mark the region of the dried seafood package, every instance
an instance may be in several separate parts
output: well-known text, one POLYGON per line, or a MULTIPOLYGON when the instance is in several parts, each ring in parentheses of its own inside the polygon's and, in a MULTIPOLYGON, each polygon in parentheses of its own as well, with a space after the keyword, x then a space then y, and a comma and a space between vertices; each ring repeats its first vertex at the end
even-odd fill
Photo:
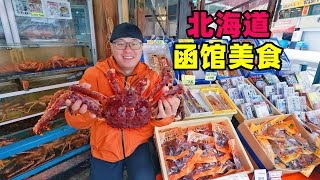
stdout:
POLYGON ((161 69, 162 69, 164 65, 171 66, 172 68, 172 62, 169 47, 169 45, 161 41, 161 43, 154 43, 144 44, 143 46, 143 50, 144 62, 151 68, 159 73, 161 73, 161 69))
POLYGON ((175 179, 183 180, 196 179, 198 180, 218 177, 246 170, 242 165, 239 153, 235 139, 230 138, 230 136, 227 132, 226 127, 224 123, 209 123, 207 124, 199 125, 182 128, 178 127, 160 131, 159 134, 161 144, 164 156, 164 158, 168 179, 177 180, 175 179))
POLYGON ((185 102, 185 103, 187 107, 191 113, 199 113, 208 112, 208 110, 207 110, 201 106, 201 105, 197 100, 192 94, 189 89, 185 88, 185 90, 183 94, 183 95, 185 102))
POLYGON ((287 119, 283 114, 274 119, 265 121, 260 124, 251 123, 250 130, 254 135, 262 146, 264 151, 266 152, 276 168, 281 169, 299 170, 303 174, 308 177, 316 166, 320 163, 320 157, 318 153, 320 146, 315 143, 308 140, 300 134, 295 122, 290 115, 287 119))

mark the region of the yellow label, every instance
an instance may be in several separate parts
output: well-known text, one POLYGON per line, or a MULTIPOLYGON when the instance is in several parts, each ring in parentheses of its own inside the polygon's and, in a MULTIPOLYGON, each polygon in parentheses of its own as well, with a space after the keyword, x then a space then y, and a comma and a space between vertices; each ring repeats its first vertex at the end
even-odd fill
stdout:
POLYGON ((208 81, 215 81, 217 76, 217 72, 206 72, 205 75, 205 80, 208 81))
POLYGON ((195 76, 193 75, 182 75, 181 79, 182 77, 182 83, 185 85, 195 85, 195 76))
POLYGON ((178 39, 178 42, 181 43, 194 43, 194 40, 192 39, 178 39))
POLYGON ((39 17, 40 15, 40 17, 44 16, 44 13, 36 12, 31 12, 31 16, 35 16, 39 17))
POLYGON ((165 40, 147 40, 147 44, 165 44, 164 41, 165 40))
POLYGON ((147 40, 147 44, 164 44, 164 41, 162 40, 147 40))

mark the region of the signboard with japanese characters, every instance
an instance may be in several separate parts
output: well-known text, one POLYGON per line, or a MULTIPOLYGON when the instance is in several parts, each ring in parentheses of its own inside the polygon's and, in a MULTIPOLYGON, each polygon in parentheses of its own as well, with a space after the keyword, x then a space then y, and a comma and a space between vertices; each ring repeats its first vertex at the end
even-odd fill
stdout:
POLYGON ((214 17, 205 10, 194 10, 187 20, 188 24, 190 24, 190 28, 186 30, 188 37, 195 39, 203 38, 208 39, 215 38, 219 40, 204 41, 199 49, 196 44, 191 41, 187 43, 180 41, 174 44, 174 48, 173 53, 174 57, 173 61, 175 70, 198 70, 201 68, 204 72, 208 69, 215 70, 226 70, 224 69, 234 70, 243 69, 251 71, 255 69, 260 70, 267 70, 272 69, 277 70, 281 70, 282 65, 281 56, 283 50, 277 42, 267 42, 258 47, 256 44, 254 39, 269 39, 271 34, 269 27, 269 21, 270 15, 268 11, 257 11, 257 10, 243 12, 223 11, 218 11, 214 17), (233 42, 228 44, 221 42, 223 36, 229 36, 233 42), (212 23, 217 23, 217 29, 212 28, 212 23), (198 62, 198 58, 200 58, 200 63, 198 62), (243 38, 239 40, 240 37, 244 37, 243 38))

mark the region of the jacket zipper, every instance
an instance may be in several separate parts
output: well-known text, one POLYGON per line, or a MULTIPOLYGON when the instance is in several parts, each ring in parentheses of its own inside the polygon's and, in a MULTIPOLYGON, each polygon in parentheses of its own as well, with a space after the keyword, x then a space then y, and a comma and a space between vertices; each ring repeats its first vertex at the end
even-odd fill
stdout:
MULTIPOLYGON (((123 129, 121 129, 122 143, 122 147, 124 159, 126 158, 125 151, 124 137, 124 133, 123 129)), ((126 81, 127 83, 128 76, 125 76, 124 87, 126 86, 126 81)))
POLYGON ((125 152, 124 141, 124 133, 123 129, 121 129, 122 143, 122 147, 124 159, 126 158, 125 152))

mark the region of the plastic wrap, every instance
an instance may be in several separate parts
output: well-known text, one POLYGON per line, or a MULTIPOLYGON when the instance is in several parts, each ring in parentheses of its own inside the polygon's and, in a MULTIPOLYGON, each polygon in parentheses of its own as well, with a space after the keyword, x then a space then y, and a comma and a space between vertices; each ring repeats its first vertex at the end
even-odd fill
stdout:
POLYGON ((161 71, 161 63, 165 63, 171 66, 172 68, 172 61, 168 44, 150 44, 144 43, 143 47, 143 51, 144 61, 149 67, 155 70, 160 73, 161 71))
POLYGON ((266 121, 259 125, 251 124, 250 131, 253 132, 257 139, 263 147, 264 150, 277 169, 283 169, 300 170, 304 175, 308 177, 312 172, 314 167, 320 163, 319 153, 317 153, 317 144, 306 139, 299 134, 298 128, 293 120, 289 118, 285 119, 283 115, 282 115, 274 119, 266 121))
POLYGON ((176 179, 204 179, 218 176, 225 175, 244 170, 240 161, 238 150, 234 139, 231 140, 223 123, 210 123, 201 125, 188 127, 183 129, 177 128, 168 129, 160 132, 161 145, 163 150, 165 162, 169 179, 175 180, 176 179))
POLYGON ((16 17, 16 19, 18 27, 21 40, 27 40, 31 42, 35 42, 39 43, 44 42, 62 42, 66 40, 68 40, 68 42, 76 42, 75 36, 75 32, 72 20, 58 19, 40 18, 20 17, 16 17))

